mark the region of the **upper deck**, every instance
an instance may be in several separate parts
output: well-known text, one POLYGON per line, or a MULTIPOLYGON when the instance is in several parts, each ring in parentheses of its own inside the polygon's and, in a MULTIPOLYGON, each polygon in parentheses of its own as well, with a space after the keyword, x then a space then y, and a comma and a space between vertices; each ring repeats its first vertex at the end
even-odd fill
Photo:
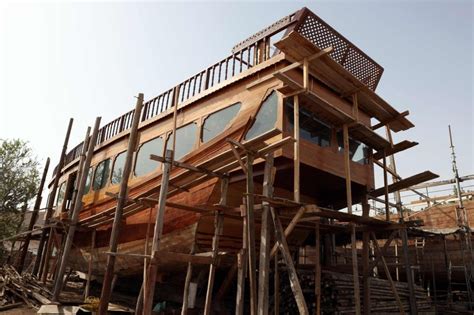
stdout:
MULTIPOLYGON (((329 65, 329 69, 318 70, 311 73, 319 80, 344 99, 350 100, 354 92, 359 92, 359 105, 370 117, 388 125, 395 132, 408 129, 413 126, 408 120, 374 92, 383 72, 383 68, 367 55, 308 9, 304 8, 296 12, 288 15, 236 45, 232 50, 232 54, 172 88, 145 102, 140 119, 142 127, 173 112, 175 106, 180 109, 214 93, 229 85, 245 78, 255 72, 266 68, 284 59, 299 61, 309 52, 303 45, 293 49, 284 45, 274 46, 277 40, 293 34, 305 39, 320 50, 331 47, 329 56, 333 63, 329 65)), ((126 135, 130 129, 134 113, 133 109, 103 126, 100 130, 96 145, 97 149, 115 141, 126 135)), ((67 168, 76 162, 84 144, 80 143, 66 154, 64 166, 67 168)))

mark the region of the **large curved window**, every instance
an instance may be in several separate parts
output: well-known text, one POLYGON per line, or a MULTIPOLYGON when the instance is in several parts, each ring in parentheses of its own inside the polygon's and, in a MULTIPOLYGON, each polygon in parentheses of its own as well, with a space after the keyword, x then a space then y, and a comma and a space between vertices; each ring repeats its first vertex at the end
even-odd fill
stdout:
POLYGON ((246 140, 251 139, 268 131, 272 130, 275 126, 277 120, 278 102, 278 95, 274 90, 264 101, 261 106, 256 116, 255 121, 252 126, 247 133, 245 137, 246 140))
MULTIPOLYGON (((315 114, 308 110, 304 108, 299 108, 299 120, 300 138, 309 141, 318 145, 322 147, 326 147, 330 146, 331 136, 331 128, 323 122, 317 119, 315 114)), ((293 98, 288 98, 285 103, 285 109, 288 120, 289 126, 291 131, 294 130, 294 115, 293 98)))
MULTIPOLYGON (((193 149, 196 141, 196 136, 197 126, 194 122, 181 127, 176 130, 176 142, 174 158, 175 160, 179 160, 193 149)), ((173 143, 173 136, 174 135, 170 134, 166 146, 167 149, 172 149, 173 143)))
POLYGON ((202 129, 202 133, 201 138, 202 142, 206 142, 210 140, 222 132, 229 123, 236 115, 239 111, 241 107, 241 103, 236 103, 228 107, 218 111, 208 116, 204 121, 202 129))
POLYGON ((66 190, 66 182, 63 182, 60 186, 58 192, 56 205, 60 205, 63 201, 65 196, 66 190))
POLYGON ((111 183, 114 184, 119 184, 121 181, 123 176, 123 172, 125 164, 126 156, 126 151, 124 151, 116 156, 113 166, 111 179, 111 183))
POLYGON ((92 178, 93 169, 91 166, 88 171, 88 176, 87 174, 86 182, 84 188, 84 194, 87 194, 89 192, 91 184, 92 178))
POLYGON ((158 137, 146 142, 141 145, 137 155, 135 167, 135 176, 142 176, 152 172, 156 170, 160 164, 159 162, 150 159, 150 155, 153 154, 161 156, 163 155, 163 137, 158 137))
POLYGON ((102 189, 106 185, 110 172, 110 159, 106 159, 98 164, 95 171, 93 185, 93 189, 96 191, 102 189))

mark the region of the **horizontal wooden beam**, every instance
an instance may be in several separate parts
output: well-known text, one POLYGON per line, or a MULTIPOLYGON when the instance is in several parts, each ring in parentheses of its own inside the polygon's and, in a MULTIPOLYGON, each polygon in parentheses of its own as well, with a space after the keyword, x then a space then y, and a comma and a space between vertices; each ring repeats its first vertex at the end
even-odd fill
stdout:
MULTIPOLYGON (((396 144, 391 147, 387 147, 385 150, 386 156, 389 156, 396 153, 400 152, 418 145, 418 144, 419 143, 406 140, 405 140, 396 144)), ((373 154, 373 158, 377 160, 382 159, 384 154, 383 150, 382 150, 373 154)))
POLYGON ((383 121, 371 127, 373 131, 374 130, 375 130, 391 123, 392 122, 404 117, 408 116, 409 114, 409 110, 405 111, 396 116, 392 117, 389 119, 383 121))
MULTIPOLYGON (((435 178, 440 177, 439 176, 429 171, 424 172, 420 173, 407 178, 403 179, 388 186, 388 193, 391 193, 411 186, 419 184, 423 182, 431 180, 435 178)), ((379 197, 385 193, 385 187, 381 187, 370 192, 369 195, 373 197, 379 197)))

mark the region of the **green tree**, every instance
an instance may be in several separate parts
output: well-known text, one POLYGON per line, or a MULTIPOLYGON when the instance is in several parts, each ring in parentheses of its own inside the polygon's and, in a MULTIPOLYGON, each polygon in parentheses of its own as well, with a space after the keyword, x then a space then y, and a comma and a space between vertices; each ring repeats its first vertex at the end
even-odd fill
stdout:
POLYGON ((26 142, 18 139, 6 140, 0 139, 0 240, 16 234, 20 229, 28 203, 36 194, 38 187, 39 174, 38 169, 39 164, 31 149, 26 142))

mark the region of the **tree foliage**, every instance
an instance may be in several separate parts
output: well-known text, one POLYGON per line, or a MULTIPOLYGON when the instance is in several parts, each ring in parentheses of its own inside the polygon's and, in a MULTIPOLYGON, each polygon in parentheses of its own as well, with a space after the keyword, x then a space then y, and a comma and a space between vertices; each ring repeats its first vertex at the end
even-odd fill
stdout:
POLYGON ((26 142, 18 139, 6 140, 0 139, 0 238, 4 238, 16 233, 21 223, 22 217, 22 210, 25 210, 27 204, 36 194, 38 187, 39 174, 38 169, 39 164, 31 149, 26 142))

